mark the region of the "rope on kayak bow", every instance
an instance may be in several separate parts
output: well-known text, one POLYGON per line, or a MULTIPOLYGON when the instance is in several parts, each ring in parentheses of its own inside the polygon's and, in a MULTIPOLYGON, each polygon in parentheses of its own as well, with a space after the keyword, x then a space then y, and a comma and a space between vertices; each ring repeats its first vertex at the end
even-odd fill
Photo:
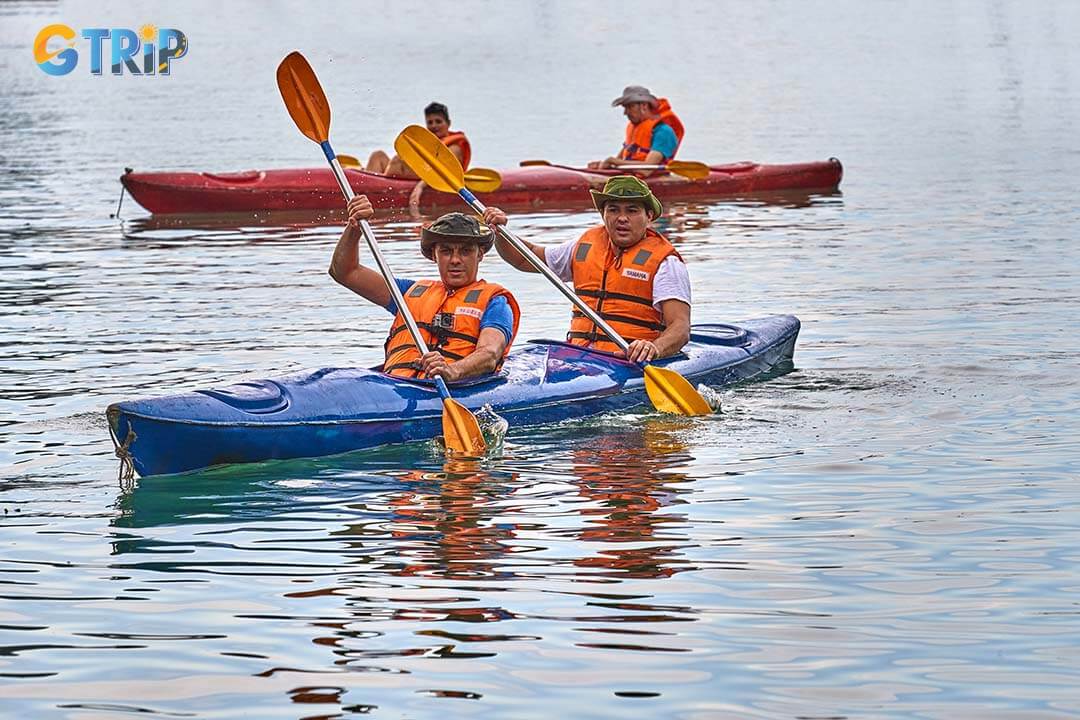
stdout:
MULTIPOLYGON (((121 191, 116 211, 112 214, 110 214, 110 218, 120 219, 120 212, 126 189, 126 188, 122 183, 121 191)), ((125 170, 125 175, 130 174, 133 170, 133 168, 127 167, 125 170)))
POLYGON ((113 433, 110 425, 110 434, 113 438, 115 448, 114 453, 116 457, 120 460, 120 465, 118 479, 122 487, 128 485, 134 478, 135 472, 130 447, 137 437, 135 431, 129 426, 128 434, 121 444, 113 433))

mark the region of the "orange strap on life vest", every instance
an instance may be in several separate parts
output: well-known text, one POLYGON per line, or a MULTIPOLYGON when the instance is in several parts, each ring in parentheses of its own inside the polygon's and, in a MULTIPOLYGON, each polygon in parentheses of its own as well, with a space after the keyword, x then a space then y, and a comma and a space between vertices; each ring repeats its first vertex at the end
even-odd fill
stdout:
MULTIPOLYGON (((450 361, 460 360, 475 351, 479 339, 481 319, 490 301, 497 296, 505 296, 513 314, 513 333, 496 368, 498 370, 510 349, 517 332, 521 312, 513 295, 500 285, 479 280, 469 285, 449 292, 440 280, 423 280, 415 283, 404 295, 404 299, 416 322, 422 338, 430 350, 437 351, 450 361)), ((411 337, 402 315, 398 311, 385 343, 385 357, 383 372, 399 377, 414 378, 419 375, 420 352, 411 337)))
MULTIPOLYGON (((683 259, 667 239, 650 228, 640 242, 625 250, 614 247, 604 226, 598 226, 584 233, 576 244, 572 261, 574 291, 617 332, 628 342, 639 339, 655 340, 665 328, 662 313, 653 306, 653 280, 662 262, 671 255, 683 259)), ((567 339, 570 343, 610 352, 621 352, 619 346, 607 338, 606 334, 583 314, 574 309, 567 339)))
POLYGON ((679 118, 672 112, 670 104, 666 98, 660 98, 656 106, 657 117, 648 118, 637 124, 628 123, 623 148, 619 155, 620 159, 635 161, 645 161, 651 149, 653 131, 658 123, 663 123, 669 125, 675 133, 678 143, 672 157, 664 159, 664 163, 673 159, 677 153, 685 132, 684 127, 679 118))
POLYGON ((471 159, 471 147, 469 142, 464 133, 459 131, 450 131, 442 140, 443 144, 449 147, 456 145, 461 146, 462 155, 461 162, 464 170, 468 169, 471 159))

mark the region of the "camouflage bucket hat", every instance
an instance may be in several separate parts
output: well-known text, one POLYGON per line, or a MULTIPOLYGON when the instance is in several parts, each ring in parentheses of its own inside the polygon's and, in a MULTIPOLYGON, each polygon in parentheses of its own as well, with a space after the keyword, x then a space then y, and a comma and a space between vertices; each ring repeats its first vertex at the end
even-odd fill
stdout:
POLYGON ((493 244, 493 237, 489 228, 481 223, 476 216, 458 212, 454 212, 443 215, 429 225, 423 228, 421 238, 421 253, 430 260, 434 259, 434 246, 440 242, 469 243, 478 245, 483 253, 489 251, 493 244))
POLYGON ((602 191, 590 190, 595 207, 603 214, 603 205, 610 201, 640 200, 647 210, 651 212, 654 218, 659 217, 663 211, 662 205, 645 182, 638 178, 627 175, 621 175, 610 178, 606 183, 602 191))

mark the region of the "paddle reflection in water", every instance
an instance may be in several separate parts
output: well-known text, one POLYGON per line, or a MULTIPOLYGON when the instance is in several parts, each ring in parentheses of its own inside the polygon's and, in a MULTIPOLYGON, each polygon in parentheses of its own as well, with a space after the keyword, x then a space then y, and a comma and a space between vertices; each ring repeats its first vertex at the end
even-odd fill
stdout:
POLYGON ((391 498, 390 505, 393 514, 388 525, 389 535, 397 541, 397 553, 401 564, 393 573, 400 576, 426 576, 451 580, 497 579, 513 575, 498 566, 514 540, 515 523, 498 522, 496 516, 503 511, 502 502, 511 492, 518 477, 515 473, 505 478, 482 471, 474 461, 448 461, 442 473, 408 472, 404 477, 407 489, 391 498))
MULTIPOLYGON (((696 568, 684 555, 690 545, 687 516, 676 511, 693 478, 682 471, 693 459, 682 441, 700 421, 673 417, 607 415, 604 424, 577 422, 532 431, 528 444, 511 444, 504 460, 483 462, 445 460, 432 448, 427 457, 418 457, 416 445, 386 448, 323 459, 236 466, 141 481, 121 498, 114 524, 112 569, 166 590, 155 599, 173 632, 220 637, 219 652, 239 658, 249 677, 273 683, 294 702, 344 708, 384 704, 387 692, 478 698, 493 690, 484 679, 492 657, 529 676, 544 657, 580 647, 603 653, 683 652, 683 635, 671 627, 698 620, 694 613, 651 599, 664 594, 651 581, 696 568), (201 606, 199 590, 211 575, 221 585, 237 584, 247 601, 201 606), (446 667, 429 665, 440 658, 459 661, 446 667)), ((618 688, 634 684, 621 675, 618 688)))
POLYGON ((589 502, 580 510, 584 523, 577 537, 584 542, 606 545, 592 555, 575 560, 575 566, 595 569, 633 578, 655 578, 668 577, 682 570, 692 569, 680 555, 680 542, 686 538, 676 531, 686 523, 686 515, 659 510, 680 504, 678 484, 690 482, 689 476, 675 469, 693 459, 680 436, 694 425, 692 421, 675 418, 651 418, 642 422, 638 429, 598 437, 585 448, 572 450, 573 473, 578 477, 578 494, 589 502))

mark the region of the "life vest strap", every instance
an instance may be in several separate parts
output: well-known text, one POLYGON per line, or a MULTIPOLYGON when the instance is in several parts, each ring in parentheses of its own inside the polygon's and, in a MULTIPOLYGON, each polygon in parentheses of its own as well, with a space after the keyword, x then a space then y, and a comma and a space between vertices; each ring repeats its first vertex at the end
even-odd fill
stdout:
MULTIPOLYGON (((603 319, 610 322, 618 322, 657 331, 663 331, 667 327, 662 323, 657 323, 633 317, 602 312, 598 314, 603 319)), ((586 318, 587 316, 575 309, 572 315, 577 318, 586 318)))
MULTIPOLYGON (((468 334, 437 327, 432 324, 424 322, 417 322, 417 327, 426 331, 433 337, 440 338, 454 338, 461 339, 476 344, 480 338, 468 334)), ((387 339, 384 343, 385 347, 392 339, 402 332, 407 331, 407 326, 403 324, 392 329, 387 339)), ((411 344, 401 347, 416 347, 411 344)))
POLYGON ((390 375, 394 370, 409 370, 413 372, 413 376, 415 377, 419 375, 419 368, 416 362, 400 362, 402 363, 397 363, 387 366, 383 365, 382 372, 390 375))
POLYGON ((637 303, 651 307, 653 306, 652 300, 644 298, 640 296, 615 292, 607 290, 590 290, 585 289, 575 291, 580 297, 586 297, 595 298, 599 300, 608 299, 614 299, 637 303))

